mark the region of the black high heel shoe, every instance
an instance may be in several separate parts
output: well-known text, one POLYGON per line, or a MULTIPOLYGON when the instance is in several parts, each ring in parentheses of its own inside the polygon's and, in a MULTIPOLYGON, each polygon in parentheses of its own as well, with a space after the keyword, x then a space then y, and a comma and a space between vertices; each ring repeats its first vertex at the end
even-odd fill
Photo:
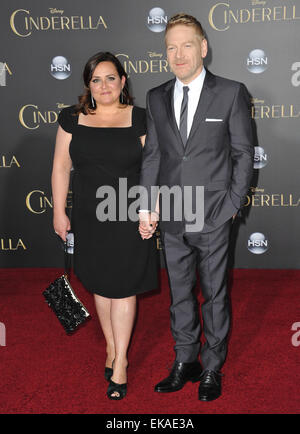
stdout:
POLYGON ((105 367, 104 376, 107 381, 111 381, 110 380, 113 374, 113 368, 114 360, 112 363, 112 368, 105 367))
POLYGON ((116 383, 111 380, 110 379, 109 384, 107 391, 107 395, 109 399, 114 400, 119 400, 123 399, 126 395, 127 391, 127 383, 121 384, 116 383), (115 393, 117 393, 120 395, 118 396, 111 396, 115 393))

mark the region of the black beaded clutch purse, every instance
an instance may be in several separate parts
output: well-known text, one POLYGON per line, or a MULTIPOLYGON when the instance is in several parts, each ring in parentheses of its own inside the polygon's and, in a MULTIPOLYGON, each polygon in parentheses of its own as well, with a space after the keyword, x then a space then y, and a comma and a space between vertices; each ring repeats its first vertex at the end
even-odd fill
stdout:
POLYGON ((64 242, 65 266, 65 271, 63 275, 50 284, 48 288, 42 293, 46 301, 57 317, 67 334, 74 332, 79 326, 85 322, 90 315, 85 307, 77 297, 73 289, 70 284, 68 277, 68 265, 69 259, 68 246, 67 242, 64 242))

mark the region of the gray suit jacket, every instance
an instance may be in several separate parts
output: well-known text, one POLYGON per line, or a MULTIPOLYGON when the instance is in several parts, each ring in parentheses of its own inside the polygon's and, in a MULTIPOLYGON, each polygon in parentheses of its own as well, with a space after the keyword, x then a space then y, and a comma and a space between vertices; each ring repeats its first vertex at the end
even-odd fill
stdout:
MULTIPOLYGON (((149 209, 153 209, 154 204, 150 202, 150 196, 151 186, 182 186, 193 186, 193 206, 195 211, 195 204, 196 186, 204 186, 204 226, 201 232, 210 232, 224 223, 240 210, 243 205, 252 177, 254 153, 251 116, 249 95, 245 86, 241 83, 213 75, 207 70, 200 98, 186 146, 184 147, 175 119, 173 101, 175 78, 149 91, 147 95, 147 134, 146 141, 143 151, 143 159, 140 182, 148 190, 149 202, 143 204, 149 209)), ((162 230, 173 233, 184 231, 186 222, 184 217, 178 222, 174 216, 178 203, 178 197, 171 200, 170 221, 161 221, 160 226, 162 230)))

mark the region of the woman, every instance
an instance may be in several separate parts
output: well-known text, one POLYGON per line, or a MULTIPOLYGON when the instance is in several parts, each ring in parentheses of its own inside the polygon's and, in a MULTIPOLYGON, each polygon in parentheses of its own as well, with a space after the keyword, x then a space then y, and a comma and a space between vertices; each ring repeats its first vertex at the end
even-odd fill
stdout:
MULTIPOLYGON (((109 52, 96 54, 88 60, 83 73, 85 92, 79 99, 78 105, 65 108, 60 112, 53 166, 52 182, 54 218, 53 222, 55 231, 64 241, 68 230, 74 231, 74 271, 87 290, 94 294, 95 304, 106 343, 105 377, 109 382, 107 394, 110 399, 120 400, 127 394, 127 352, 135 317, 136 307, 136 294, 157 288, 157 256, 153 238, 145 237, 141 239, 138 230, 138 222, 128 221, 118 221, 119 180, 126 177, 127 189, 139 183, 139 174, 142 156, 142 149, 145 139, 145 110, 132 105, 132 99, 129 94, 126 73, 117 58, 109 52), (95 195, 100 186, 111 186, 116 193, 117 204, 115 221, 100 221, 97 207, 101 201, 95 195), (65 205, 68 189, 70 172, 72 165, 74 169, 73 180, 73 202, 71 224, 65 212, 65 205)), ((127 199, 128 207, 133 200, 127 199)))

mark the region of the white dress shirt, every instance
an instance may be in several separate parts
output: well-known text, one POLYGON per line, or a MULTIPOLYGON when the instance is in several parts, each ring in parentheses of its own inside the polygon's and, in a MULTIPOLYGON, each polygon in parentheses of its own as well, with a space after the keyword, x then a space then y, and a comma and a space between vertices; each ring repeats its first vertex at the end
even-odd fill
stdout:
POLYGON ((174 91, 174 108, 175 116, 178 128, 180 124, 180 115, 181 107, 183 96, 183 86, 189 86, 188 99, 188 107, 187 130, 187 138, 189 134, 192 126, 194 115, 196 111, 201 93, 206 73, 205 69, 203 66, 201 73, 191 82, 187 85, 183 84, 177 77, 175 82, 174 91))

